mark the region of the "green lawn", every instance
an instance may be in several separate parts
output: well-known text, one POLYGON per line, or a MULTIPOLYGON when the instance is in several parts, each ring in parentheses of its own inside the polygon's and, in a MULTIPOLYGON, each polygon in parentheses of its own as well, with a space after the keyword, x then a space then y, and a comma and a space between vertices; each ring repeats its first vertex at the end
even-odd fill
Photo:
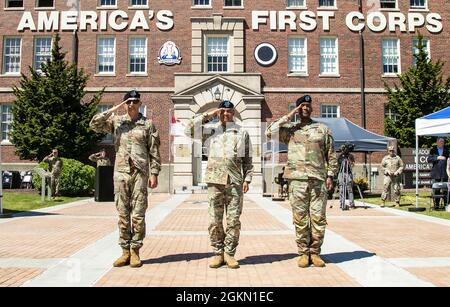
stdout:
POLYGON ((55 200, 48 200, 46 198, 45 202, 41 202, 41 196, 36 192, 27 191, 19 192, 13 192, 3 191, 3 205, 4 213, 15 213, 32 210, 59 205, 89 198, 90 197, 59 197, 55 200))
MULTIPOLYGON (((423 207, 427 210, 420 212, 416 212, 421 214, 450 220, 450 212, 439 211, 429 210, 430 206, 430 197, 429 199, 430 193, 428 192, 419 192, 419 207, 423 207)), ((405 211, 408 211, 408 208, 415 207, 415 192, 402 192, 400 204, 400 208, 391 207, 392 208, 405 211)), ((365 197, 364 201, 368 203, 377 205, 381 205, 382 201, 381 200, 380 195, 370 195, 365 197)), ((392 202, 386 202, 387 207, 393 206, 396 204, 392 202)))

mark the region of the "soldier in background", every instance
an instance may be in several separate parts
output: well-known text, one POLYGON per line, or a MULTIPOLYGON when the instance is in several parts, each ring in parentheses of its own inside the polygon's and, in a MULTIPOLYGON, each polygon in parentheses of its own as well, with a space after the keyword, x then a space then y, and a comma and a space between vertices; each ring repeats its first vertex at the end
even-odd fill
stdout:
POLYGON ((385 202, 391 188, 391 185, 393 185, 394 194, 393 197, 396 203, 396 207, 400 207, 400 200, 401 186, 400 188, 401 176, 404 168, 404 164, 401 158, 396 154, 394 146, 388 146, 388 153, 382 160, 381 165, 384 169, 384 179, 383 192, 381 197, 382 201, 381 207, 385 207, 385 202))
POLYGON ((96 153, 93 154, 89 156, 89 160, 96 163, 97 165, 97 167, 102 166, 110 166, 111 164, 110 160, 107 156, 106 158, 106 153, 105 149, 102 149, 100 152, 96 153))
POLYGON ((211 127, 215 132, 209 139, 209 154, 207 168, 204 181, 208 184, 209 214, 210 218, 209 232, 212 247, 215 255, 211 258, 209 266, 213 268, 218 268, 224 264, 233 269, 239 268, 239 263, 234 257, 239 240, 241 226, 240 217, 243 207, 243 194, 247 192, 252 179, 252 173, 253 169, 251 151, 251 144, 248 132, 234 122, 234 105, 229 101, 223 101, 216 110, 198 116, 191 120, 186 127, 185 134, 191 137, 196 136, 194 132, 215 117, 219 116, 220 122, 211 127), (226 216, 226 230, 223 229, 223 221, 224 211, 226 216))
POLYGON ((287 115, 269 125, 265 134, 270 138, 279 138, 280 142, 288 144, 288 162, 283 176, 289 180, 289 197, 293 212, 293 218, 296 231, 296 240, 300 257, 298 259, 298 266, 303 268, 309 266, 311 262, 316 267, 325 267, 325 262, 319 257, 326 227, 326 216, 327 190, 331 191, 333 187, 333 178, 338 169, 333 137, 330 129, 325 125, 311 120, 312 106, 312 99, 308 94, 296 100, 296 108, 287 115), (300 117, 300 122, 294 124, 290 122, 297 112, 300 117))
POLYGON ((59 153, 57 149, 53 149, 51 154, 50 154, 43 159, 43 163, 44 162, 48 163, 48 170, 50 174, 50 179, 51 195, 52 199, 54 199, 58 196, 60 196, 59 192, 60 186, 60 178, 62 171, 63 166, 63 162, 59 156, 59 153))
POLYGON ((140 94, 136 91, 130 91, 124 97, 123 101, 116 106, 102 113, 95 115, 91 121, 90 125, 93 130, 99 133, 114 133, 116 155, 114 173, 114 184, 116 207, 119 213, 119 244, 124 252, 114 263, 115 268, 130 264, 131 267, 138 267, 142 265, 139 255, 139 249, 142 247, 146 232, 145 227, 145 213, 148 206, 148 192, 147 187, 156 188, 158 184, 158 175, 160 171, 160 140, 158 131, 151 121, 138 112, 141 105, 140 94), (127 114, 122 116, 112 114, 121 108, 127 109, 127 114))

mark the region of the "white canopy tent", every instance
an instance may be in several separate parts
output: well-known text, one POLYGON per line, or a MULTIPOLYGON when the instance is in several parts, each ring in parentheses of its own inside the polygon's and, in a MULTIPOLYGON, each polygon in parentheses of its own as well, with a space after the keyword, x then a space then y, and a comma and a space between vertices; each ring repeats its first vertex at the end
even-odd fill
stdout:
POLYGON ((418 208, 418 181, 419 175, 418 162, 419 136, 435 136, 450 137, 450 107, 446 108, 431 114, 425 116, 421 118, 416 119, 415 123, 416 139, 416 151, 415 155, 416 173, 416 208, 418 208))

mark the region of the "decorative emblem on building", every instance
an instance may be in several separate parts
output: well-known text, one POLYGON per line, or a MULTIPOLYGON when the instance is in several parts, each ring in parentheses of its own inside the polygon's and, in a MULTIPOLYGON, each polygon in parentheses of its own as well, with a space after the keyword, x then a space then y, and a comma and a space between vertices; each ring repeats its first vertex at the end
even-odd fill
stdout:
POLYGON ((269 66, 275 63, 277 59, 277 51, 273 45, 268 43, 261 43, 256 47, 254 52, 254 56, 258 64, 259 64, 263 66, 269 66))
POLYGON ((160 49, 158 58, 158 62, 165 65, 172 66, 170 65, 180 64, 182 59, 181 54, 179 49, 174 42, 170 41, 166 41, 160 49))

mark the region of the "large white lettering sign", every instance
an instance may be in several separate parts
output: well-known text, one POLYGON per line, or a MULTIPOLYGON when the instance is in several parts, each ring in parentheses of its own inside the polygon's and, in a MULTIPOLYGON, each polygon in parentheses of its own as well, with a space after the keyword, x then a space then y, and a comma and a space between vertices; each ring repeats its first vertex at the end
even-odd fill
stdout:
MULTIPOLYGON (((107 31, 109 27, 115 31, 121 31, 128 28, 133 31, 140 29, 148 31, 150 28, 149 22, 155 18, 155 13, 152 9, 147 12, 138 10, 131 16, 127 12, 120 10, 114 11, 57 11, 47 12, 41 11, 37 13, 37 18, 30 12, 24 12, 18 26, 17 30, 22 32, 27 30, 34 31, 71 31, 76 30, 87 31, 89 27, 93 31, 107 31)), ((171 30, 174 26, 173 13, 169 10, 161 10, 156 13, 156 27, 160 30, 164 31, 171 30)))
MULTIPOLYGON (((442 19, 440 15, 436 13, 428 13, 425 17, 422 13, 412 12, 405 14, 398 12, 371 12, 366 16, 358 11, 347 13, 345 20, 346 26, 352 31, 360 31, 367 27, 370 31, 377 32, 382 32, 386 30, 394 32, 398 29, 402 32, 408 32, 415 33, 417 28, 425 26, 430 33, 437 33, 441 32, 443 28, 442 19)), ((271 31, 285 31, 287 28, 293 31, 297 31, 299 27, 302 31, 314 31, 318 27, 318 23, 321 23, 321 28, 325 31, 329 31, 331 26, 331 20, 335 18, 335 11, 320 11, 316 12, 308 11, 303 11, 299 13, 292 11, 252 11, 252 29, 255 31, 259 30, 260 25, 268 25, 271 31)))

